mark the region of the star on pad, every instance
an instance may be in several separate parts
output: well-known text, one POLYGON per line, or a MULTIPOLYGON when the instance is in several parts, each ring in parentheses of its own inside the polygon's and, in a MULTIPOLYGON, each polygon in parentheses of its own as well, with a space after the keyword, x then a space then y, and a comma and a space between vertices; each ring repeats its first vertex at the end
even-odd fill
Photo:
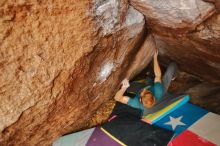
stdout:
POLYGON ((179 118, 174 118, 170 116, 169 115, 170 121, 164 124, 167 125, 171 125, 173 130, 175 130, 175 128, 179 125, 187 125, 185 124, 182 122, 181 123, 181 118, 182 120, 183 116, 177 117, 179 118))

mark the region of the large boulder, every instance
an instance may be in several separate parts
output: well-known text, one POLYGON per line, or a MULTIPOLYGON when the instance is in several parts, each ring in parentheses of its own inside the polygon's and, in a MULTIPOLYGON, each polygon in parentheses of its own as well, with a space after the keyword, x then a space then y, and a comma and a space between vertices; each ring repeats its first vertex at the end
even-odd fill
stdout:
POLYGON ((201 0, 135 0, 131 0, 131 3, 134 7, 145 15, 147 22, 155 35, 155 37, 159 51, 163 61, 169 60, 173 60, 177 62, 182 70, 186 71, 197 76, 202 80, 209 81, 215 83, 220 83, 220 40, 220 14, 216 14, 216 9, 211 3, 207 3, 201 0))
POLYGON ((49 145, 59 136, 68 132, 82 128, 83 124, 95 111, 102 103, 113 97, 121 81, 125 77, 132 77, 146 67, 150 60, 154 51, 152 46, 151 37, 147 38, 144 19, 143 15, 128 4, 127 0, 115 0, 81 1, 71 0, 67 1, 51 0, 46 1, 0 1, 0 94, 0 145, 14 145, 18 146, 39 145, 49 145))

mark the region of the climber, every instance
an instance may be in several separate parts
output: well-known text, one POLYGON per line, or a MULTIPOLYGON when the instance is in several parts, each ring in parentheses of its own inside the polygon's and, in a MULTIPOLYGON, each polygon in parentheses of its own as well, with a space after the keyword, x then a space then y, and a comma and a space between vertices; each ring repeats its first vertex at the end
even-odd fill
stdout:
POLYGON ((171 63, 168 67, 167 70, 162 79, 161 78, 161 70, 158 61, 158 51, 156 48, 156 51, 153 57, 154 67, 154 72, 155 76, 153 85, 145 87, 145 88, 140 91, 139 95, 137 95, 133 98, 126 96, 124 96, 124 94, 127 89, 130 85, 128 80, 126 79, 123 80, 121 89, 117 92, 114 98, 117 101, 128 105, 134 108, 140 109, 142 112, 142 116, 143 114, 145 109, 148 109, 153 107, 156 103, 156 102, 160 100, 167 91, 168 88, 172 80, 174 79, 177 68, 177 66, 175 63, 171 63))

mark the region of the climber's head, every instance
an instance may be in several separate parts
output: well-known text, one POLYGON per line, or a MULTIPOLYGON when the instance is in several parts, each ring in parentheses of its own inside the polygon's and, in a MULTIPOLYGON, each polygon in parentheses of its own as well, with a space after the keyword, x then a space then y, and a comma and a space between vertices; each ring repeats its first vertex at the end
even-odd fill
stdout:
POLYGON ((155 103, 155 99, 152 93, 147 89, 143 89, 140 94, 140 100, 144 107, 147 108, 151 108, 155 103))

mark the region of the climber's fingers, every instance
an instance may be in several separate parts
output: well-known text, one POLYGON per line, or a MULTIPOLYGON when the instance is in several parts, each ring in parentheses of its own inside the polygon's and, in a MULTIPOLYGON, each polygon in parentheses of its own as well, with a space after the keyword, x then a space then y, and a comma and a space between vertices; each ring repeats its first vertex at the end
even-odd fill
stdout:
POLYGON ((122 88, 128 88, 130 86, 129 81, 128 79, 124 79, 122 82, 122 88))

